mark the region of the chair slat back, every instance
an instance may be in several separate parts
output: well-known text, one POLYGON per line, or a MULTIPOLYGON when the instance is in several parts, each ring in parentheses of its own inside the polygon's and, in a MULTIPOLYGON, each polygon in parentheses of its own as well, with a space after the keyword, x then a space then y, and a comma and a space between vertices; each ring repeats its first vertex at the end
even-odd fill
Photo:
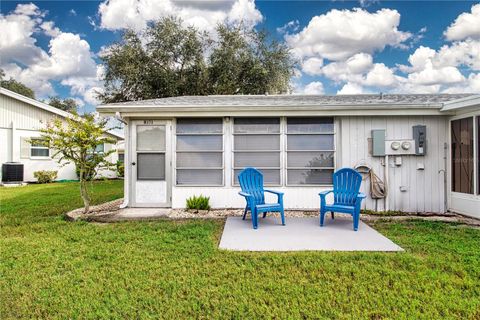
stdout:
POLYGON ((247 167, 239 173, 238 177, 239 181, 242 191, 251 194, 254 198, 256 204, 263 204, 265 203, 263 183, 263 174, 259 171, 254 168, 247 167))
POLYGON ((356 198, 359 192, 362 180, 362 176, 356 171, 352 169, 348 168, 343 168, 334 173, 333 177, 334 191, 334 198, 335 204, 344 205, 350 206, 355 204, 356 198))

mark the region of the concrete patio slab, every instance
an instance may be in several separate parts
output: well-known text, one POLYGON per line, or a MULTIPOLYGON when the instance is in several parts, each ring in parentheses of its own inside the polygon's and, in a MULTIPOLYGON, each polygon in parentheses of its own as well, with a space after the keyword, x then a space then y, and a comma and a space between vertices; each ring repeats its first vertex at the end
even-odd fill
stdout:
POLYGON ((403 249, 362 221, 357 232, 353 231, 351 217, 336 215, 334 221, 328 216, 323 227, 319 227, 319 219, 314 217, 291 217, 286 219, 286 226, 281 226, 279 217, 259 218, 259 229, 253 230, 251 220, 243 220, 239 217, 228 217, 224 228, 219 247, 221 249, 241 251, 355 251, 403 251, 403 249))

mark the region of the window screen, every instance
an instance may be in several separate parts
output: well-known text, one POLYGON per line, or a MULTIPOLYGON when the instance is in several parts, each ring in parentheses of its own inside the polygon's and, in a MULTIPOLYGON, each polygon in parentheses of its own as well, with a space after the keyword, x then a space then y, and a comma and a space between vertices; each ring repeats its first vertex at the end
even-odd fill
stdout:
POLYGON ((177 119, 176 130, 176 185, 223 185, 223 122, 222 118, 210 118, 206 119, 200 118, 186 118, 182 119, 177 119))
MULTIPOLYGON (((136 149, 137 159, 136 164, 137 176, 137 180, 165 180, 166 162, 166 125, 136 125, 136 149)), ((103 149, 103 144, 96 147, 96 152, 100 150, 99 146, 103 149)), ((120 159, 120 153, 119 155, 119 161, 120 159)))
POLYGON ((32 138, 30 142, 31 142, 30 155, 32 157, 48 157, 50 156, 49 147, 45 140, 43 139, 36 138, 32 138))
POLYGON ((467 118, 451 121, 451 144, 452 172, 451 170, 452 178, 452 191, 462 193, 473 194, 474 178, 474 150, 473 127, 473 117, 467 118))
POLYGON ((281 165, 280 156, 281 152, 280 139, 280 118, 236 118, 234 121, 234 149, 233 153, 234 173, 234 183, 238 186, 238 175, 243 168, 248 167, 254 167, 260 170, 264 176, 264 183, 268 185, 281 185, 280 173, 281 165))
POLYGON ((333 118, 329 117, 323 117, 319 118, 287 118, 287 184, 292 185, 313 185, 332 184, 332 177, 334 169, 334 125, 333 118))

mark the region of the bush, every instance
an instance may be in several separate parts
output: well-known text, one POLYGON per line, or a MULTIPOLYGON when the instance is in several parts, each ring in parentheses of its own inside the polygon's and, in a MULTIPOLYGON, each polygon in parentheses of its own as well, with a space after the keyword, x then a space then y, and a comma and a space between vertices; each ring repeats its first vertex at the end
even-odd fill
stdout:
POLYGON ((58 171, 49 171, 43 170, 41 171, 35 171, 34 173, 34 177, 37 179, 38 183, 50 183, 54 181, 57 177, 58 171))
POLYGON ((124 163, 123 163, 119 161, 117 161, 116 165, 116 169, 117 177, 124 177, 124 163))
POLYGON ((206 197, 202 195, 198 196, 193 196, 187 199, 186 201, 186 205, 187 209, 202 210, 210 210, 209 197, 206 197))

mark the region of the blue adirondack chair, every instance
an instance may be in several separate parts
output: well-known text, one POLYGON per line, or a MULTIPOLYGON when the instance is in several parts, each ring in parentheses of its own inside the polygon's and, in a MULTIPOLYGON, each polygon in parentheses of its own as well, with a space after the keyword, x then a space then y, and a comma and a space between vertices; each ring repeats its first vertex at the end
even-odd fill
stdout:
POLYGON ((261 172, 253 168, 248 167, 241 171, 238 176, 239 181, 242 191, 238 193, 246 199, 246 206, 244 211, 243 220, 244 220, 249 209, 251 212, 253 228, 258 229, 258 214, 263 212, 263 218, 265 218, 267 212, 280 212, 282 223, 283 226, 285 223, 283 201, 283 193, 271 190, 263 189, 263 176, 261 172), (265 200, 264 192, 268 192, 277 195, 277 203, 267 204, 265 200))
POLYGON ((351 214, 353 217, 353 229, 357 232, 359 223, 361 203, 365 196, 364 194, 359 191, 362 180, 362 175, 350 168, 343 168, 333 173, 333 181, 334 189, 318 193, 320 196, 320 226, 323 226, 325 214, 330 210, 333 220, 334 218, 334 212, 338 212, 351 214), (334 196, 334 203, 329 205, 326 204, 326 196, 333 192, 334 196))

